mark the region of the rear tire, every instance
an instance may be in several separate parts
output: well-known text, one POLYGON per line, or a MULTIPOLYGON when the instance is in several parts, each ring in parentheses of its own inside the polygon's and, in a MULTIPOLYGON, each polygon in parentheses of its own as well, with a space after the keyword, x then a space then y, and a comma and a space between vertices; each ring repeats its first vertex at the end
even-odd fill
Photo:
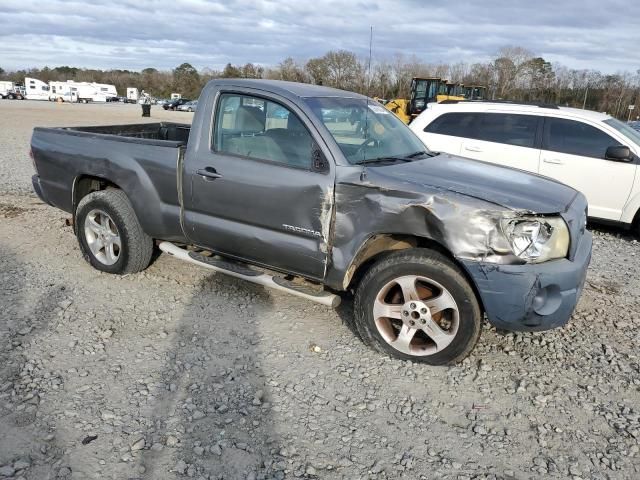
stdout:
POLYGON ((153 252, 153 240, 145 233, 140 224, 129 200, 123 191, 115 189, 109 189, 90 193, 83 198, 77 206, 75 218, 76 233, 82 254, 86 261, 98 270, 115 274, 126 274, 139 272, 145 269, 150 264, 153 252))
POLYGON ((354 307, 354 322, 364 343, 378 351, 399 359, 438 365, 454 364, 467 357, 478 341, 481 332, 482 314, 478 301, 473 290, 459 268, 445 256, 427 249, 408 249, 386 255, 383 259, 371 266, 357 286, 354 307))

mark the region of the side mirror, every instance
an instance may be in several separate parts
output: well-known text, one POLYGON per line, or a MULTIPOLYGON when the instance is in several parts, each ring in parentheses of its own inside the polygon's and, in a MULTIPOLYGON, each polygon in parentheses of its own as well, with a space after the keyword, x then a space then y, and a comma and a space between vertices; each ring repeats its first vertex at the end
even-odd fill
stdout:
POLYGON ((611 146, 607 148, 605 155, 605 159, 622 162, 629 162, 633 160, 633 156, 629 148, 625 146, 611 146))
POLYGON ((313 145, 312 154, 312 170, 316 172, 325 173, 329 171, 329 166, 327 160, 324 155, 320 149, 317 145, 313 145))

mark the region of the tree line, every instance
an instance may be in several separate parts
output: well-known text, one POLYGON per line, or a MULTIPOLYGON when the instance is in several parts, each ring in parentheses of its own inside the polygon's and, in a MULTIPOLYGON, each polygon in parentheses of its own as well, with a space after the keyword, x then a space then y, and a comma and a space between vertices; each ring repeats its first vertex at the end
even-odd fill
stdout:
POLYGON ((21 84, 25 76, 34 77, 46 82, 72 80, 114 84, 123 96, 127 87, 138 87, 159 98, 167 97, 173 92, 180 92, 184 97, 196 98, 207 81, 216 78, 263 78, 320 84, 388 99, 408 97, 412 77, 438 77, 467 85, 482 85, 487 87, 489 99, 550 103, 606 112, 616 117, 626 119, 629 105, 635 104, 640 94, 640 70, 633 73, 604 74, 596 70, 571 69, 559 64, 553 64, 521 47, 503 47, 490 61, 474 63, 429 63, 415 56, 406 56, 399 54, 392 58, 373 62, 369 69, 367 60, 345 50, 332 50, 322 56, 302 61, 289 57, 274 66, 262 66, 251 63, 240 65, 227 64, 222 70, 208 69, 198 70, 186 62, 170 71, 161 71, 155 68, 146 68, 141 71, 85 69, 65 66, 37 68, 7 72, 0 68, 0 78, 21 84))

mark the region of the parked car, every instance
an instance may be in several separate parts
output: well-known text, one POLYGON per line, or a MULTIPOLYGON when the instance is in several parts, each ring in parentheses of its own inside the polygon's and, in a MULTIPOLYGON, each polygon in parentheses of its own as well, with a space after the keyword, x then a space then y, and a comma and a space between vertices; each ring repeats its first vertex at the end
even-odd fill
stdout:
POLYGON ((348 121, 351 113, 343 110, 339 110, 327 109, 322 112, 323 122, 343 122, 348 121))
POLYGON ((640 215, 640 175, 636 174, 640 160, 640 133, 621 121, 602 113, 550 105, 534 105, 492 102, 449 102, 445 104, 431 104, 410 126, 429 149, 521 169, 540 174, 562 182, 580 191, 586 196, 589 206, 589 217, 638 229, 636 221, 640 215))
POLYGON ((479 337, 484 313, 496 327, 512 330, 544 330, 566 324, 581 294, 591 253, 592 236, 586 229, 586 198, 569 186, 526 172, 427 150, 407 126, 382 106, 361 95, 314 85, 264 80, 222 79, 208 82, 198 103, 209 111, 196 116, 191 126, 172 123, 34 129, 31 146, 35 170, 32 185, 42 201, 73 214, 73 224, 84 258, 99 271, 124 275, 144 270, 152 260, 156 240, 161 250, 184 261, 334 307, 343 295, 355 294, 353 325, 365 343, 379 351, 403 359, 442 365, 466 358, 479 337), (368 128, 325 121, 322 113, 328 109, 366 119, 368 128), (269 111, 288 110, 287 120, 268 121, 269 111))
POLYGON ((640 121, 631 121, 627 123, 630 127, 637 131, 640 131, 640 121))
POLYGON ((196 110, 198 101, 194 100, 195 101, 190 101, 178 106, 176 109, 180 111, 193 112, 196 110))
POLYGON ((284 120, 288 119, 289 111, 283 108, 281 108, 277 107, 277 108, 272 109, 272 111, 267 112, 267 117, 269 118, 273 118, 277 119, 284 120))
POLYGON ((179 99, 175 99, 168 102, 163 105, 163 109, 168 110, 176 110, 179 106, 189 102, 192 100, 185 98, 177 98, 179 99))
POLYGON ((169 102, 171 100, 165 99, 157 99, 156 101, 156 105, 161 106, 163 106, 169 102))

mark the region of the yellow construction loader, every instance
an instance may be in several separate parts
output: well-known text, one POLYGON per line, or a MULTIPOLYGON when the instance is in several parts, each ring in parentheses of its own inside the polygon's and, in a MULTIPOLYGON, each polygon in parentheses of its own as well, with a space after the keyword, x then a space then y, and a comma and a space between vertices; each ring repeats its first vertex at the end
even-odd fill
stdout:
POLYGON ((441 102, 447 100, 465 100, 465 98, 462 85, 447 81, 437 77, 425 78, 414 77, 411 82, 410 99, 394 99, 387 102, 384 106, 391 111, 407 124, 409 123, 426 108, 426 105, 431 102, 441 102))
POLYGON ((473 85, 471 86, 463 86, 464 94, 467 100, 486 100, 486 86, 479 86, 473 85))

